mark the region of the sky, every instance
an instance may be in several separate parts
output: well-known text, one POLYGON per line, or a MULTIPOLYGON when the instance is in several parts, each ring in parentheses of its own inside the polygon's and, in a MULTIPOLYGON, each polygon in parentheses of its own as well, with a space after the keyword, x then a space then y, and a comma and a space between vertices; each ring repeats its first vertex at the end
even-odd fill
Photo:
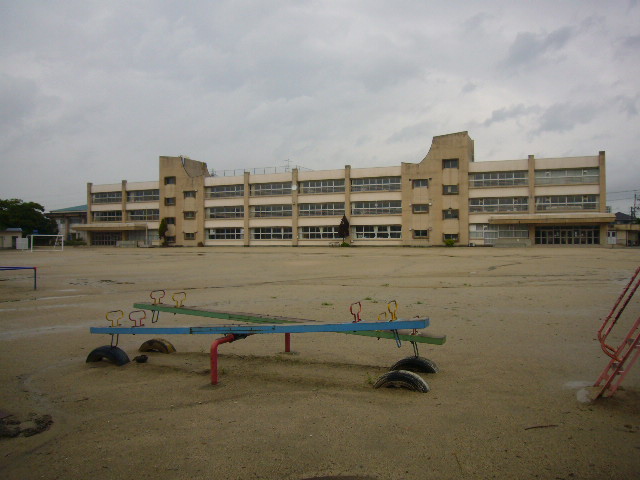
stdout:
POLYGON ((423 160, 434 136, 466 130, 475 141, 475 161, 594 155, 606 150, 608 201, 615 211, 629 212, 635 194, 640 195, 640 80, 640 4, 639 0, 435 1, 422 0, 300 1, 36 1, 0 0, 0 197, 40 202, 48 211, 86 203, 86 182, 97 184, 158 180, 158 157, 184 155, 207 163, 212 170, 298 165, 312 170, 351 167, 390 166, 423 160))

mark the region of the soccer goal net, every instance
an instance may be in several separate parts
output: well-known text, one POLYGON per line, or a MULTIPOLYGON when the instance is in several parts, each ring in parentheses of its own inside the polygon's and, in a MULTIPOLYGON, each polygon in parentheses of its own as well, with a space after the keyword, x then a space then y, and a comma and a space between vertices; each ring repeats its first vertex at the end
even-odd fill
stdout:
POLYGON ((54 235, 34 234, 30 236, 31 242, 31 251, 63 251, 64 247, 64 235, 54 235))

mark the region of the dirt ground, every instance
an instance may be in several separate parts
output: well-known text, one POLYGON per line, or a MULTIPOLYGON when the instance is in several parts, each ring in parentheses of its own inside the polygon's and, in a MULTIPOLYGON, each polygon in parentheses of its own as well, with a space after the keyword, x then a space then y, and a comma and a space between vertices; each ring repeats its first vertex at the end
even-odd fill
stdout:
MULTIPOLYGON (((628 479, 640 477, 640 365, 630 372, 615 397, 585 404, 585 388, 594 382, 608 361, 595 338, 597 329, 640 261, 639 250, 596 248, 358 248, 245 248, 153 249, 67 248, 62 252, 0 252, 0 266, 38 266, 38 290, 33 292, 31 272, 0 272, 0 410, 5 436, 0 439, 0 477, 4 479, 298 479, 321 478, 368 479, 628 479), (186 306, 307 318, 329 323, 350 321, 349 304, 361 300, 366 320, 376 320, 390 299, 399 302, 399 318, 429 316, 429 332, 448 335, 443 346, 421 346, 421 355, 438 363, 440 374, 422 374, 432 390, 424 394, 398 389, 373 389, 372 385, 394 362, 413 353, 411 345, 335 333, 292 335, 293 354, 285 354, 283 335, 257 335, 220 347, 220 385, 210 385, 209 354, 212 335, 172 336, 177 354, 150 353, 148 362, 115 366, 107 362, 85 363, 90 350, 109 343, 109 336, 89 334, 89 326, 107 326, 106 311, 133 309, 133 302, 146 302, 153 289, 187 292, 186 306)), ((182 315, 161 314, 159 326, 202 326, 216 322, 182 315)), ((615 333, 618 338, 640 313, 640 297, 630 304, 615 333)), ((119 344, 132 359, 146 337, 123 335, 119 344)))

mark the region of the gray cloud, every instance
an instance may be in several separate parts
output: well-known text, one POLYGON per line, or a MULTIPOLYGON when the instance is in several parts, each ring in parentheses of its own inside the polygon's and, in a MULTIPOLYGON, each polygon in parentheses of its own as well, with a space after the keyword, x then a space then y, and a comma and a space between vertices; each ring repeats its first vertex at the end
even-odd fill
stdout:
POLYGON ((392 143, 410 141, 418 139, 428 139, 430 133, 434 131, 434 123, 429 121, 422 122, 405 127, 394 133, 387 139, 387 142, 392 143))
POLYGON ((559 103, 551 106, 544 111, 540 117, 540 122, 538 127, 535 131, 539 134, 546 132, 551 132, 560 133, 569 131, 575 128, 577 125, 590 123, 596 119, 601 107, 594 104, 581 104, 559 103))
POLYGON ((569 41, 573 34, 573 27, 566 26, 546 34, 539 34, 528 32, 523 32, 518 34, 509 49, 506 57, 502 63, 508 67, 515 68, 531 63, 539 59, 549 52, 554 52, 563 48, 569 41))
POLYGON ((507 108, 503 108, 493 111, 490 117, 483 122, 483 126, 489 126, 495 123, 501 122, 527 115, 540 112, 541 108, 537 106, 526 106, 523 104, 519 104, 507 108))
POLYGON ((471 82, 467 82, 462 88, 461 92, 464 94, 469 93, 477 89, 478 87, 477 85, 471 82))
POLYGON ((633 97, 622 95, 615 97, 614 101, 618 105, 620 110, 628 115, 628 116, 633 117, 638 116, 638 105, 640 102, 640 94, 633 97))

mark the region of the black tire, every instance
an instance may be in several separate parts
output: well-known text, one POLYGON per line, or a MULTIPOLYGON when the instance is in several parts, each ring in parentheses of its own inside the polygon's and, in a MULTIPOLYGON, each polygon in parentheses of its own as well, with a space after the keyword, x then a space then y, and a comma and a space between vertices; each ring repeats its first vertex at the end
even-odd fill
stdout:
POLYGON ((157 338, 146 341, 142 344, 139 349, 140 352, 147 352, 154 351, 167 354, 176 352, 176 350, 172 343, 164 339, 157 338))
POLYGON ((404 388, 413 391, 424 393, 429 392, 429 386, 420 376, 412 372, 405 370, 393 370, 382 375, 374 385, 374 388, 379 388, 383 387, 388 388, 404 388))
POLYGON ((391 371, 396 370, 407 370, 412 372, 431 373, 438 373, 439 370, 436 364, 432 361, 423 357, 410 356, 400 360, 393 365, 390 369, 391 371))
POLYGON ((98 362, 106 359, 111 362, 119 366, 125 365, 130 362, 129 358, 125 352, 121 349, 117 347, 113 347, 109 345, 99 347, 90 352, 86 360, 87 363, 92 362, 98 362))

